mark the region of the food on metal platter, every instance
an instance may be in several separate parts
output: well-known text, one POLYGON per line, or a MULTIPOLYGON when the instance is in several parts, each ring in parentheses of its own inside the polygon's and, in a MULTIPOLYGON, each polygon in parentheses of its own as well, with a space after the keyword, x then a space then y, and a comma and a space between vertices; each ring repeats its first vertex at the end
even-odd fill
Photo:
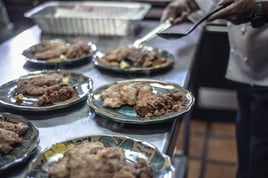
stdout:
POLYGON ((157 51, 153 51, 143 50, 143 48, 128 47, 124 46, 123 46, 107 52, 102 58, 98 59, 100 63, 110 66, 115 66, 119 67, 123 69, 128 68, 146 68, 159 66, 168 62, 167 58, 162 57, 157 51))
POLYGON ((50 74, 44 75, 27 78, 19 79, 17 83, 17 85, 16 92, 20 94, 36 95, 40 95, 44 94, 47 88, 48 87, 52 86, 61 82, 64 77, 62 74, 56 73, 52 73, 50 74))
POLYGON ((76 41, 70 42, 70 43, 63 40, 58 39, 56 40, 44 40, 37 44, 29 48, 30 52, 33 54, 36 59, 49 61, 52 60, 63 60, 86 57, 91 51, 91 46, 87 43, 83 41, 76 41))
POLYGON ((182 95, 178 93, 164 93, 154 92, 152 88, 148 83, 142 82, 124 82, 120 83, 117 83, 113 85, 102 91, 100 96, 103 101, 102 105, 105 107, 115 108, 119 108, 125 105, 133 106, 135 111, 138 116, 147 118, 153 116, 159 116, 166 113, 175 112, 179 110, 182 99, 182 95))
POLYGON ((146 178, 153 178, 153 171, 144 158, 138 158, 136 163, 128 163, 123 149, 115 146, 111 147, 104 147, 102 143, 98 142, 89 142, 85 141, 80 144, 74 146, 66 151, 62 157, 58 161, 51 164, 48 169, 49 177, 54 178, 60 178, 62 177, 69 178, 73 177, 78 178, 97 178, 95 177, 102 178, 137 178, 141 177, 146 178))
POLYGON ((77 97, 77 93, 75 88, 68 83, 68 77, 63 76, 62 74, 58 73, 54 72, 56 73, 49 73, 44 75, 36 76, 28 78, 23 78, 19 79, 17 83, 16 93, 16 97, 17 102, 23 102, 24 96, 25 95, 33 96, 38 97, 37 101, 37 105, 40 106, 44 106, 53 104, 71 99, 73 99, 77 97))
POLYGON ((137 82, 133 83, 118 83, 114 85, 112 85, 106 89, 101 93, 101 97, 103 100, 103 107, 119 108, 124 105, 128 105, 133 106, 135 105, 137 101, 147 95, 151 95, 152 93, 152 89, 148 84, 141 82, 137 82))
POLYGON ((29 126, 23 123, 13 123, 6 121, 0 121, 0 155, 9 153, 16 145, 24 143, 23 142, 23 140, 22 135, 26 133, 29 126))
POLYGON ((40 106, 57 103, 58 102, 64 101, 69 99, 72 98, 76 97, 76 92, 74 88, 75 87, 73 87, 67 83, 59 83, 61 84, 54 85, 47 88, 45 92, 42 96, 38 98, 37 105, 40 106))

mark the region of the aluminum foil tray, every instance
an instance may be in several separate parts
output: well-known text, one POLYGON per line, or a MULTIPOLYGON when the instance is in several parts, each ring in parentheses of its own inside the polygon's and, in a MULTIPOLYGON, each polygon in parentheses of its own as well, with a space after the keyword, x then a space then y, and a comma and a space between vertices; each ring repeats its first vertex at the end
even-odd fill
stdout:
POLYGON ((151 5, 147 3, 130 2, 102 1, 49 1, 38 6, 32 9, 24 14, 25 17, 33 19, 36 24, 38 24, 44 33, 55 34, 69 34, 96 35, 113 36, 111 35, 120 36, 124 36, 128 35, 133 32, 140 22, 148 12, 151 7, 151 5))

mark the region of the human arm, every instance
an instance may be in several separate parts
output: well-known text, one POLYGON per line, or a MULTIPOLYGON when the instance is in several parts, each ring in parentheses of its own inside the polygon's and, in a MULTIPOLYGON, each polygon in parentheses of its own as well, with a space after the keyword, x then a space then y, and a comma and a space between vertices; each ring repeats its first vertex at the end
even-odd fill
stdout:
MULTIPOLYGON (((209 17, 208 21, 212 21, 216 19, 225 19, 235 24, 239 24, 246 23, 251 21, 253 17, 256 12, 257 8, 257 4, 255 0, 221 0, 220 2, 219 0, 219 5, 227 6, 225 8, 209 17)), ((263 15, 267 22, 268 16, 268 1, 263 1, 262 4, 263 11, 263 15)))
POLYGON ((163 10, 163 12, 161 18, 161 22, 162 22, 168 19, 174 24, 177 24, 186 21, 189 14, 199 9, 199 8, 195 0, 176 0, 172 2, 163 10))

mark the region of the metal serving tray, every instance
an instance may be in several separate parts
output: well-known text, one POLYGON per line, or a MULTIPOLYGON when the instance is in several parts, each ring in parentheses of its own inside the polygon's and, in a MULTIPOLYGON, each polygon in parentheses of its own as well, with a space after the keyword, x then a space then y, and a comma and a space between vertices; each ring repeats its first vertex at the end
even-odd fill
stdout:
POLYGON ((148 3, 129 2, 103 1, 100 2, 96 1, 49 1, 38 6, 29 11, 24 14, 25 17, 33 19, 35 23, 37 23, 44 33, 57 34, 83 34, 111 36, 113 35, 118 36, 125 36, 133 32, 138 25, 140 20, 142 20, 152 6, 148 3))

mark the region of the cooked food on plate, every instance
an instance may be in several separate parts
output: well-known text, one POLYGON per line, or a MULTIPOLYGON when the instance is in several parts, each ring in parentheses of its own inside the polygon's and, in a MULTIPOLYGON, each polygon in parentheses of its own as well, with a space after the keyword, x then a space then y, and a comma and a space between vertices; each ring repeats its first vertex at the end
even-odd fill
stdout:
POLYGON ((163 177, 168 178, 174 178, 175 170, 171 163, 170 157, 162 153, 154 146, 149 143, 142 140, 138 140, 124 136, 108 135, 93 135, 89 136, 79 137, 59 142, 54 144, 37 155, 35 159, 31 163, 28 168, 27 177, 35 177, 39 178, 43 177, 56 178, 73 178, 71 177, 80 178, 157 178, 163 177))
POLYGON ((182 103, 182 95, 177 93, 173 93, 163 94, 158 93, 156 94, 149 95, 139 100, 138 99, 134 107, 134 108, 137 114, 138 115, 142 117, 160 116, 160 115, 168 113, 173 112, 179 111, 181 103, 182 103))
POLYGON ((4 121, 0 121, 0 128, 11 131, 15 132, 17 134, 21 135, 25 133, 28 128, 28 125, 27 125, 23 123, 13 123, 4 121))
POLYGON ((19 79, 17 83, 17 85, 16 92, 20 94, 36 95, 40 95, 44 94, 47 88, 56 84, 59 84, 62 80, 64 77, 62 74, 58 73, 55 72, 50 74, 32 77, 31 78, 19 79))
POLYGON ((154 177, 152 168, 148 165, 147 161, 143 158, 137 158, 137 162, 132 164, 126 161, 126 157, 122 148, 116 146, 110 147, 104 147, 101 142, 91 142, 85 141, 80 144, 72 147, 65 152, 62 158, 55 162, 50 165, 48 171, 49 177, 54 178, 63 178, 61 177, 69 178, 73 177, 78 178, 133 178, 152 178, 154 177))
POLYGON ((22 135, 25 134, 29 126, 23 123, 13 123, 5 121, 0 121, 0 155, 5 154, 11 151, 13 148, 15 146, 23 143, 23 140, 22 135))
POLYGON ((40 60, 51 61, 62 61, 70 59, 81 58, 88 56, 91 51, 92 51, 91 47, 87 42, 80 40, 75 40, 71 42, 68 42, 60 39, 57 39, 53 40, 44 40, 37 44, 31 47, 22 53, 26 56, 28 57, 30 56, 26 55, 26 51, 30 53, 33 57, 40 60))
POLYGON ((56 104, 54 103, 65 101, 69 99, 77 97, 77 93, 74 87, 69 84, 68 82, 68 78, 64 77, 63 74, 58 73, 54 72, 56 73, 49 73, 44 75, 32 77, 30 78, 23 78, 18 80, 16 89, 17 97, 18 102, 23 100, 23 95, 38 96, 37 104, 38 106, 42 106, 52 104, 56 104))
POLYGON ((161 54, 157 51, 153 51, 145 50, 142 48, 137 48, 133 47, 123 46, 124 47, 119 47, 113 50, 109 51, 106 52, 104 56, 98 59, 99 62, 105 65, 119 67, 123 69, 132 68, 145 68, 156 67, 166 63, 169 62, 167 58, 161 56, 161 54))
POLYGON ((143 117, 159 116, 167 113, 179 111, 182 100, 182 95, 178 93, 158 93, 160 92, 155 93, 152 88, 148 83, 144 82, 124 82, 120 83, 117 83, 113 85, 102 91, 100 96, 103 101, 102 105, 105 107, 115 108, 119 108, 125 105, 133 106, 138 116, 143 117))
POLYGON ((112 85, 106 89, 102 91, 101 96, 103 100, 102 106, 106 107, 115 108, 119 108, 124 105, 128 105, 133 106, 136 104, 137 100, 139 100, 145 96, 147 95, 147 96, 152 94, 152 89, 149 85, 149 84, 141 82, 135 82, 131 83, 119 83, 112 85))
POLYGON ((76 92, 74 88, 70 85, 67 83, 62 83, 55 85, 51 86, 46 89, 44 94, 40 97, 38 98, 37 105, 40 106, 50 104, 52 104, 63 101, 70 99, 74 97, 76 97, 76 92))
POLYGON ((0 104, 6 107, 18 110, 31 111, 46 111, 60 109, 67 107, 82 101, 86 99, 91 91, 93 87, 93 80, 85 75, 64 70, 45 70, 41 71, 36 71, 19 77, 13 80, 7 82, 0 86, 0 104))
POLYGON ((21 163, 25 163, 26 160, 31 156, 38 145, 39 141, 39 131, 28 119, 21 116, 8 113, 2 111, 0 114, 0 175, 3 177, 7 177, 1 174, 11 167, 12 167, 21 163))

